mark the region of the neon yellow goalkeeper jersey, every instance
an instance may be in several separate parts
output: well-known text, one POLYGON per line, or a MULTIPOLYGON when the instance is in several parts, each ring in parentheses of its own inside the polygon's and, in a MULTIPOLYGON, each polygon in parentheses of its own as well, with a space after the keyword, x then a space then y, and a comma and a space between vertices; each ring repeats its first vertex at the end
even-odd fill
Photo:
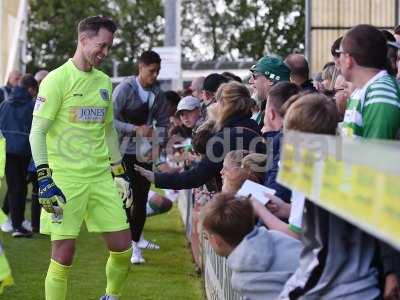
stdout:
POLYGON ((111 99, 112 89, 110 78, 100 71, 93 69, 89 72, 84 72, 76 68, 71 59, 64 64, 50 73, 41 83, 33 115, 39 117, 49 119, 53 121, 46 138, 49 165, 57 179, 74 182, 92 182, 104 180, 104 175, 109 175, 109 154, 105 139, 105 125, 113 121, 112 103, 111 99))

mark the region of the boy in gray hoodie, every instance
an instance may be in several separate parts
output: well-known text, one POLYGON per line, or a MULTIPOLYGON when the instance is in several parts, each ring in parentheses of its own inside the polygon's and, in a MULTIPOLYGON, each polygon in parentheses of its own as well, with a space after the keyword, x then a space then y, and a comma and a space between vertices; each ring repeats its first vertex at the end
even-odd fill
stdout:
POLYGON ((227 263, 232 272, 231 282, 233 289, 240 293, 246 299, 252 300, 265 299, 276 299, 288 279, 298 267, 301 248, 301 242, 278 231, 268 230, 264 227, 255 227, 255 215, 250 199, 242 197, 237 197, 233 194, 221 193, 215 196, 213 200, 207 203, 204 209, 203 222, 204 235, 217 255, 227 257, 227 263))

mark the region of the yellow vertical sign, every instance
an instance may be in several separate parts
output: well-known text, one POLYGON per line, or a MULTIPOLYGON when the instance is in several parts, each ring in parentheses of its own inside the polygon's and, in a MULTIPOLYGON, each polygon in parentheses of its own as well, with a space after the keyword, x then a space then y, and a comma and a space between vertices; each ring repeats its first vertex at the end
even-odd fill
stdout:
POLYGON ((378 227, 387 232, 394 238, 399 239, 400 235, 400 180, 399 176, 395 176, 381 173, 378 173, 377 176, 379 179, 382 188, 379 195, 377 196, 379 213, 376 214, 377 221, 376 222, 378 227))
POLYGON ((322 200, 328 204, 334 205, 346 199, 346 194, 348 194, 348 190, 347 181, 343 179, 345 174, 344 169, 344 163, 341 161, 337 161, 332 155, 328 155, 324 161, 323 167, 322 178, 322 183, 320 195, 321 200, 322 200))
POLYGON ((351 180, 350 184, 351 188, 351 192, 349 196, 349 200, 345 208, 347 209, 352 216, 364 221, 372 225, 376 222, 374 220, 375 218, 374 213, 376 212, 375 207, 375 203, 380 200, 375 198, 379 195, 377 195, 377 175, 375 171, 369 167, 365 166, 354 165, 352 168, 351 180))
POLYGON ((307 195, 311 193, 312 187, 312 182, 314 174, 315 160, 316 160, 315 156, 313 152, 307 149, 303 148, 299 148, 295 149, 294 145, 285 143, 283 147, 281 166, 281 170, 279 173, 279 181, 280 181, 296 190, 300 191, 307 195))
POLYGON ((282 152, 282 160, 279 162, 281 163, 280 167, 280 171, 278 175, 279 181, 282 181, 285 185, 290 186, 294 186, 296 178, 295 173, 295 149, 293 145, 288 143, 284 143, 283 145, 282 152))
POLYGON ((312 184, 314 175, 315 159, 316 161, 315 154, 311 151, 307 149, 303 148, 300 151, 300 160, 297 164, 299 165, 299 175, 297 178, 296 186, 296 190, 301 191, 306 195, 310 195, 312 191, 312 184))

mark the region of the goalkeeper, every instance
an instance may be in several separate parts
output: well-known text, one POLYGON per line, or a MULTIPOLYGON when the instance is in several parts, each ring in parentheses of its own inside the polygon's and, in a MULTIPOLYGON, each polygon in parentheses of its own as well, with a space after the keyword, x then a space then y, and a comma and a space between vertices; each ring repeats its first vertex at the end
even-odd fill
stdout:
MULTIPOLYGON (((116 30, 116 24, 109 19, 97 16, 84 19, 78 24, 78 44, 74 57, 50 73, 41 83, 35 106, 30 139, 33 157, 37 168, 39 191, 39 201, 43 207, 41 219, 41 233, 51 234, 52 250, 50 264, 45 281, 45 290, 46 300, 62 300, 66 299, 68 274, 72 264, 75 248, 75 242, 80 230, 81 225, 84 219, 89 232, 101 232, 110 253, 106 266, 107 287, 106 294, 101 299, 113 300, 118 299, 129 271, 131 251, 131 238, 121 198, 110 172, 110 156, 113 163, 112 169, 119 183, 124 183, 126 192, 130 191, 124 169, 120 163, 121 159, 116 132, 113 123, 113 108, 111 99, 112 87, 109 77, 95 68, 101 64, 113 43, 113 35, 116 30)), ((131 199, 126 199, 125 205, 131 205, 131 199)))

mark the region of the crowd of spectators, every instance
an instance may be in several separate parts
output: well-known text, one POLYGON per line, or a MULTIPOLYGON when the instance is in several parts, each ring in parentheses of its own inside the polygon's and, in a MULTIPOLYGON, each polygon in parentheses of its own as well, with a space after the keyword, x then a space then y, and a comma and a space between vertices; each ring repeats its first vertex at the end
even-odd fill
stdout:
POLYGON ((175 117, 180 118, 169 131, 169 141, 179 135, 180 141, 190 139, 190 146, 169 152, 167 156, 181 159, 184 163, 181 168, 168 170, 135 168, 139 173, 158 188, 179 190, 193 188, 195 201, 204 205, 202 222, 204 234, 217 254, 226 257, 229 268, 233 271, 232 286, 247 299, 400 299, 399 279, 400 271, 400 255, 396 250, 353 225, 314 204, 300 193, 278 183, 277 176, 279 170, 281 141, 286 130, 329 135, 339 135, 369 139, 398 140, 400 125, 400 90, 396 79, 400 45, 389 31, 381 31, 371 25, 357 25, 333 42, 331 51, 332 61, 327 62, 319 74, 312 79, 307 60, 303 55, 295 53, 283 59, 272 56, 261 57, 251 69, 249 81, 243 81, 231 75, 214 73, 194 80, 178 104, 175 117), (242 197, 237 194, 246 179, 274 190, 274 194, 266 193, 267 205, 253 197, 242 197))

